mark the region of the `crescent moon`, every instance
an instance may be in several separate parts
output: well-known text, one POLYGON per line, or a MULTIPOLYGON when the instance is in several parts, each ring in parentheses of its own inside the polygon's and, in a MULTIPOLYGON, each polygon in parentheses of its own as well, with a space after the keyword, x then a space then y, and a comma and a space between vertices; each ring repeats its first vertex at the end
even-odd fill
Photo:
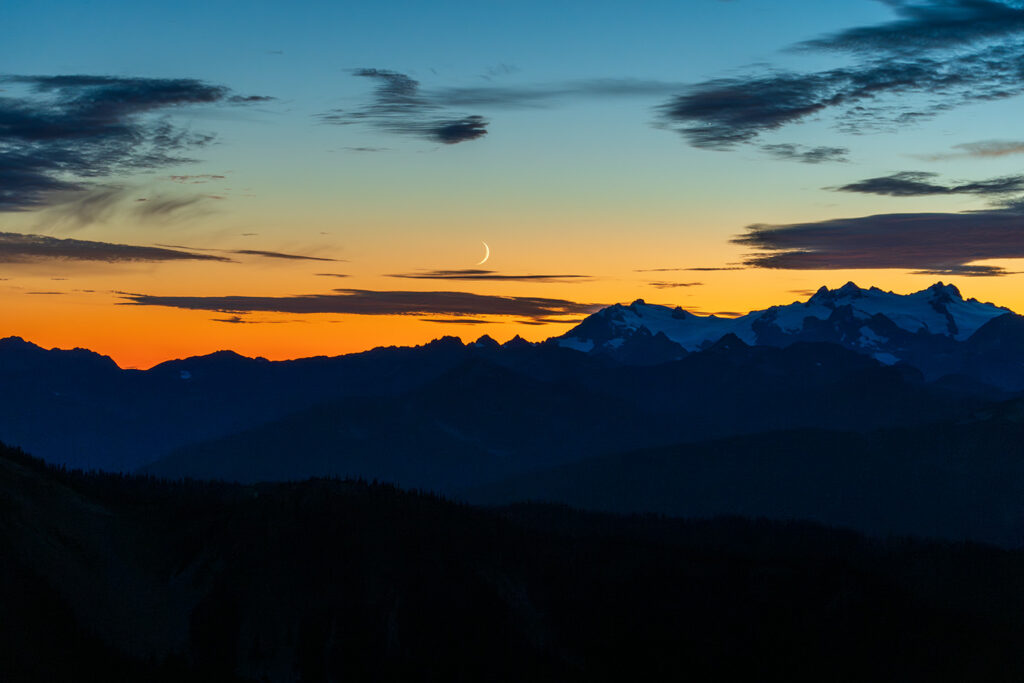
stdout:
POLYGON ((490 253, 489 247, 486 242, 481 242, 485 248, 485 255, 483 259, 475 265, 481 265, 485 263, 489 259, 490 253))

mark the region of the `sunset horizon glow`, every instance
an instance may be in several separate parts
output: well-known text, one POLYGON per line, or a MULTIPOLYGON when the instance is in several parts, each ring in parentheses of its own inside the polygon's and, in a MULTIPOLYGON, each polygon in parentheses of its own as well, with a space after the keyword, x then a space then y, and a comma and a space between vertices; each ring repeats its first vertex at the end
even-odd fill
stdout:
POLYGON ((702 314, 735 315, 807 298, 820 287, 838 288, 848 281, 906 294, 940 281, 956 285, 965 296, 1024 312, 1024 139, 1017 132, 1024 72, 1010 67, 1024 58, 1024 8, 1017 2, 858 2, 824 6, 807 0, 651 2, 638 9, 622 3, 384 3, 372 6, 319 2, 182 3, 158 7, 108 0, 84 6, 67 0, 41 0, 8 8, 0 41, 0 289, 6 312, 0 336, 17 336, 46 348, 89 348, 130 369, 221 350, 279 360, 426 343, 441 336, 543 339, 562 334, 599 307, 641 299, 702 314))

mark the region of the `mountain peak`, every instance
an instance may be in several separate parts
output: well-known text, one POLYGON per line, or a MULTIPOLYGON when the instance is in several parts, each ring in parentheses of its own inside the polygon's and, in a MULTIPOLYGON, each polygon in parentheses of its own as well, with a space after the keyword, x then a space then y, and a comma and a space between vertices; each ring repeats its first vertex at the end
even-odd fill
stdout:
POLYGON ((859 296, 863 295, 863 290, 852 281, 849 281, 838 289, 835 293, 840 296, 844 297, 859 296))
POLYGON ((733 318, 692 314, 681 309, 647 303, 639 299, 628 305, 614 304, 592 315, 555 341, 561 346, 583 352, 614 355, 621 352, 633 336, 653 336, 660 333, 689 353, 706 347, 730 333, 747 345, 786 346, 796 341, 833 342, 864 353, 869 353, 889 364, 906 359, 913 335, 921 333, 962 341, 989 320, 1009 311, 992 304, 964 300, 956 286, 939 282, 925 290, 909 294, 898 294, 875 287, 863 288, 851 281, 836 289, 822 287, 806 301, 774 306, 733 318))
POLYGON ((708 347, 709 350, 716 351, 733 351, 750 348, 747 344, 735 334, 730 332, 721 337, 720 339, 708 347))
POLYGON ((809 300, 808 303, 824 303, 833 301, 837 299, 846 299, 859 298, 864 296, 866 291, 851 281, 849 281, 841 287, 831 291, 827 286, 821 286, 809 300))
POLYGON ((7 349, 37 349, 42 350, 42 347, 27 341, 19 336, 11 336, 0 339, 0 348, 7 349))
POLYGON ((471 345, 478 348, 496 348, 500 346, 498 342, 488 335, 484 334, 471 345))
POLYGON ((504 348, 526 348, 532 346, 530 342, 524 339, 518 334, 511 339, 506 342, 501 346, 504 348))
POLYGON ((933 296, 942 297, 949 300, 962 300, 962 296, 958 288, 952 284, 945 284, 941 281, 939 281, 929 287, 925 290, 933 295, 933 296))

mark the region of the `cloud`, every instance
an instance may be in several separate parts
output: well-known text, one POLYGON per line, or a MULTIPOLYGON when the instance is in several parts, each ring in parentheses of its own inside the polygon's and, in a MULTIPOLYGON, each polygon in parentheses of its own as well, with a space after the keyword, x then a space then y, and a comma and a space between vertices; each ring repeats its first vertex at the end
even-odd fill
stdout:
POLYGON ((1024 92, 1024 71, 1019 66, 1024 56, 1024 10, 989 0, 929 0, 915 3, 887 0, 901 18, 895 22, 853 29, 800 44, 802 50, 840 50, 852 55, 854 64, 810 73, 769 72, 709 80, 692 86, 659 107, 661 118, 695 147, 720 150, 751 142, 763 134, 828 112, 835 116, 840 130, 856 133, 906 125, 956 107, 977 102, 1008 98, 1024 92))
POLYGON ((322 277, 345 278, 349 277, 351 276, 347 274, 337 273, 317 273, 314 275, 322 277))
POLYGON ((231 261, 223 257, 158 247, 138 246, 113 243, 57 238, 47 236, 12 233, 0 233, 0 263, 21 263, 51 260, 87 261, 113 263, 118 262, 151 262, 188 260, 231 261))
POLYGON ((591 313, 600 309, 600 305, 548 298, 480 295, 466 292, 434 291, 421 292, 405 291, 377 291, 354 289, 337 289, 331 293, 275 297, 241 296, 160 296, 126 293, 122 295, 126 305, 159 306, 237 314, 253 312, 267 312, 301 314, 328 313, 334 314, 435 316, 440 315, 460 317, 487 316, 517 316, 535 320, 541 320, 553 316, 591 313))
POLYGON ((903 197, 968 194, 987 196, 1002 196, 1024 192, 1024 175, 1008 176, 981 181, 967 182, 950 185, 939 184, 931 181, 939 175, 927 172, 901 172, 887 176, 866 179, 835 188, 825 188, 838 191, 903 197))
POLYGON ((761 149, 777 159, 797 161, 804 163, 815 164, 826 162, 845 162, 850 149, 843 147, 817 146, 811 147, 788 143, 781 144, 770 144, 762 145, 761 149))
MULTIPOLYGON (((659 81, 632 79, 593 79, 544 84, 511 86, 477 85, 473 86, 424 89, 418 81, 405 74, 387 70, 369 68, 353 71, 354 75, 378 81, 368 106, 351 110, 337 109, 322 113, 319 118, 326 123, 342 125, 363 123, 387 132, 413 136, 445 144, 453 144, 478 139, 487 134, 489 120, 478 114, 464 114, 464 110, 476 108, 501 109, 518 109, 548 107, 571 101, 589 98, 607 99, 664 96, 680 91, 680 84, 659 81)), ((378 151, 373 147, 353 147, 351 151, 378 151)))
POLYGON ((326 262, 338 262, 339 259, 278 252, 261 250, 232 250, 227 253, 242 255, 258 256, 267 258, 291 260, 306 260, 326 262))
POLYGON ((1011 274, 1001 267, 975 264, 983 260, 1024 258, 1024 213, 1011 210, 991 210, 967 213, 925 213, 889 214, 788 225, 751 225, 745 234, 735 237, 731 242, 755 249, 745 262, 749 267, 802 270, 833 270, 894 268, 924 273, 969 276, 993 276, 1011 274))
POLYGON ((428 97, 440 106, 484 107, 505 109, 514 108, 534 108, 552 106, 562 102, 584 99, 611 99, 650 96, 664 96, 676 93, 682 88, 681 84, 654 80, 608 78, 579 80, 559 83, 513 86, 482 86, 442 88, 429 92, 428 97))
POLYGON ((638 273, 655 272, 690 272, 694 271, 701 272, 739 270, 744 270, 744 268, 736 266, 736 267, 731 266, 729 267, 698 267, 676 268, 637 269, 633 271, 638 273))
POLYGON ((353 72, 356 76, 375 80, 377 84, 372 101, 366 108, 352 111, 333 110, 320 115, 320 119, 326 123, 343 125, 357 123, 366 123, 387 132, 413 136, 444 144, 455 144, 480 138, 487 134, 487 121, 479 115, 449 115, 442 106, 421 94, 419 82, 404 74, 392 71, 376 69, 359 69, 353 72))
POLYGON ((980 42, 1009 37, 1024 32, 1024 10, 1005 3, 988 0, 883 0, 901 19, 879 25, 853 28, 799 44, 799 48, 849 51, 858 53, 882 50, 899 54, 967 47, 980 42))
POLYGON ((960 151, 950 153, 930 155, 920 157, 930 161, 937 161, 962 158, 996 158, 1018 154, 1024 154, 1024 141, 1004 141, 994 140, 955 145, 952 149, 960 151))
POLYGON ((233 96, 228 88, 191 79, 139 78, 77 75, 54 76, 0 75, 0 84, 8 86, 0 100, 0 211, 22 211, 69 201, 68 193, 113 190, 95 185, 99 179, 191 161, 189 152, 210 145, 214 137, 171 123, 170 113, 189 106, 220 104, 245 104, 268 99, 261 96, 245 97, 233 96))
POLYGON ((180 216, 186 209, 194 208, 200 203, 211 197, 203 195, 187 195, 181 196, 159 195, 139 202, 134 209, 134 213, 141 218, 151 220, 165 220, 180 216))
POLYGON ((186 184, 202 184, 214 180, 226 179, 226 175, 208 174, 194 174, 192 175, 171 175, 167 177, 174 182, 186 184))
POLYGON ((704 283, 698 282, 681 282, 659 281, 653 281, 648 283, 649 285, 660 289, 676 288, 700 286, 704 283))
POLYGON ((475 269, 465 269, 461 270, 439 270, 420 272, 393 274, 386 275, 389 277, 411 279, 446 280, 499 281, 564 282, 574 279, 581 279, 591 277, 586 275, 562 274, 520 274, 514 275, 497 273, 496 271, 475 269))
POLYGON ((277 324, 302 323, 306 321, 300 320, 258 320, 246 319, 239 315, 233 315, 226 318, 211 318, 211 322, 218 322, 230 324, 277 324))
POLYGON ((422 322, 447 324, 451 323, 460 324, 476 325, 483 324, 491 324, 495 321, 490 321, 482 319, 466 318, 446 318, 442 319, 430 318, 421 318, 422 322))

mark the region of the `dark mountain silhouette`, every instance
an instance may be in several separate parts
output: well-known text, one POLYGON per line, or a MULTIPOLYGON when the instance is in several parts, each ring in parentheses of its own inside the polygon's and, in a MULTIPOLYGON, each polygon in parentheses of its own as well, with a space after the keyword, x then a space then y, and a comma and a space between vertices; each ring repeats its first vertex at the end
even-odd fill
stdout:
MULTIPOLYGON (((145 473, 172 478, 189 477, 244 481, 299 479, 330 475, 379 479, 411 487, 445 490, 584 457, 597 451, 627 447, 633 443, 639 426, 648 425, 644 415, 622 401, 589 392, 569 380, 542 382, 480 358, 471 358, 414 391, 398 397, 344 399, 322 405, 248 431, 179 450, 142 469, 145 473)), ((666 425, 643 426, 647 442, 670 443, 672 432, 666 425)))
POLYGON ((621 513, 652 513, 690 517, 733 515, 779 519, 804 519, 853 528, 877 536, 896 534, 993 543, 1009 547, 1024 547, 1024 400, 1002 403, 960 420, 911 428, 886 429, 861 433, 819 430, 774 432, 597 457, 468 491, 464 497, 473 503, 498 504, 525 500, 556 502, 591 510, 621 513))
MULTIPOLYGON (((963 298, 953 286, 940 284, 906 297, 850 284, 837 290, 822 289, 806 302, 775 307, 735 319, 700 316, 639 301, 594 313, 568 335, 535 345, 517 338, 501 346, 488 337, 467 345, 451 337, 413 348, 381 348, 358 354, 277 362, 247 358, 228 351, 164 363, 147 371, 121 370, 110 359, 85 350, 45 350, 18 338, 0 339, 0 377, 6 390, 0 400, 0 438, 27 448, 50 462, 128 472, 214 440, 233 438, 284 420, 298 428, 303 411, 327 421, 357 414, 386 430, 386 411, 411 414, 403 428, 448 450, 472 449, 434 423, 415 425, 416 398, 434 392, 445 393, 438 381, 458 381, 461 366, 477 359, 490 363, 527 382, 521 386, 510 380, 504 390, 519 398, 494 436, 501 442, 500 432, 528 431, 529 380, 556 384, 562 400, 558 409, 571 411, 571 392, 579 391, 577 415, 568 422, 583 435, 596 431, 583 423, 584 407, 600 395, 634 418, 610 444, 658 445, 665 433, 677 442, 796 427, 863 429, 941 419, 1024 389, 1024 324, 1019 316, 993 305, 963 298)), ((557 439, 532 461, 549 463, 573 454, 598 455, 588 444, 602 439, 583 437, 577 447, 557 439)), ((286 467, 266 470, 308 475, 318 468, 286 467)), ((327 441, 314 448, 311 436, 307 453, 325 452, 327 441)), ((522 455, 529 439, 523 437, 512 450, 522 455)), ((310 416, 307 430, 327 434, 310 416)), ((501 451, 504 446, 482 443, 483 452, 501 451)), ((458 412, 458 401, 449 394, 446 405, 458 412)), ((596 408, 592 424, 607 412, 596 408)))
POLYGON ((329 480, 250 486, 158 480, 57 470, 15 451, 0 447, 0 605, 0 680, 234 681, 425 680, 451 681, 794 680, 1021 680, 1024 670, 1019 644, 1024 636, 1024 554, 989 547, 912 541, 869 541, 855 534, 809 524, 723 519, 695 522, 649 517, 620 518, 532 505, 485 511, 387 487, 329 480))
POLYGON ((0 438, 29 449, 51 462, 81 467, 128 471, 155 460, 182 445, 240 431, 337 397, 350 396, 386 396, 405 392, 443 373, 465 356, 466 350, 458 340, 444 339, 416 348, 386 348, 335 358, 321 357, 279 362, 245 358, 230 352, 167 362, 146 371, 120 370, 110 359, 84 351, 47 350, 14 338, 0 341, 0 377, 6 389, 0 397, 0 438))
POLYGON ((533 365, 498 354, 477 356, 468 346, 466 360, 414 390, 400 396, 348 398, 323 404, 239 433, 179 449, 140 470, 157 476, 211 478, 248 482, 331 475, 358 476, 444 492, 566 462, 639 448, 775 429, 806 427, 864 430, 880 427, 928 422, 984 405, 982 401, 922 383, 919 373, 908 367, 887 367, 867 357, 829 344, 798 344, 783 349, 749 346, 729 335, 710 348, 677 361, 646 368, 594 364, 586 355, 547 346, 523 351, 523 357, 533 356, 533 365), (511 368, 528 367, 543 380, 511 368))
POLYGON ((960 374, 1010 392, 1024 390, 1024 374, 1019 355, 1009 349, 1019 347, 1024 337, 1018 317, 1007 309, 972 299, 964 299, 956 286, 939 283, 914 294, 898 295, 875 288, 862 289, 851 282, 833 291, 823 287, 806 301, 777 306, 733 318, 695 315, 682 309, 656 305, 638 300, 629 305, 613 305, 594 314, 551 343, 632 365, 667 361, 710 346, 729 333, 751 345, 785 347, 795 343, 812 342, 836 344, 888 364, 907 363, 921 370, 928 380, 937 380, 948 374, 960 374), (979 349, 999 346, 1000 352, 988 355, 979 349), (629 353, 631 347, 644 347, 644 353, 629 353), (650 340, 660 334, 661 344, 653 345, 650 340))

